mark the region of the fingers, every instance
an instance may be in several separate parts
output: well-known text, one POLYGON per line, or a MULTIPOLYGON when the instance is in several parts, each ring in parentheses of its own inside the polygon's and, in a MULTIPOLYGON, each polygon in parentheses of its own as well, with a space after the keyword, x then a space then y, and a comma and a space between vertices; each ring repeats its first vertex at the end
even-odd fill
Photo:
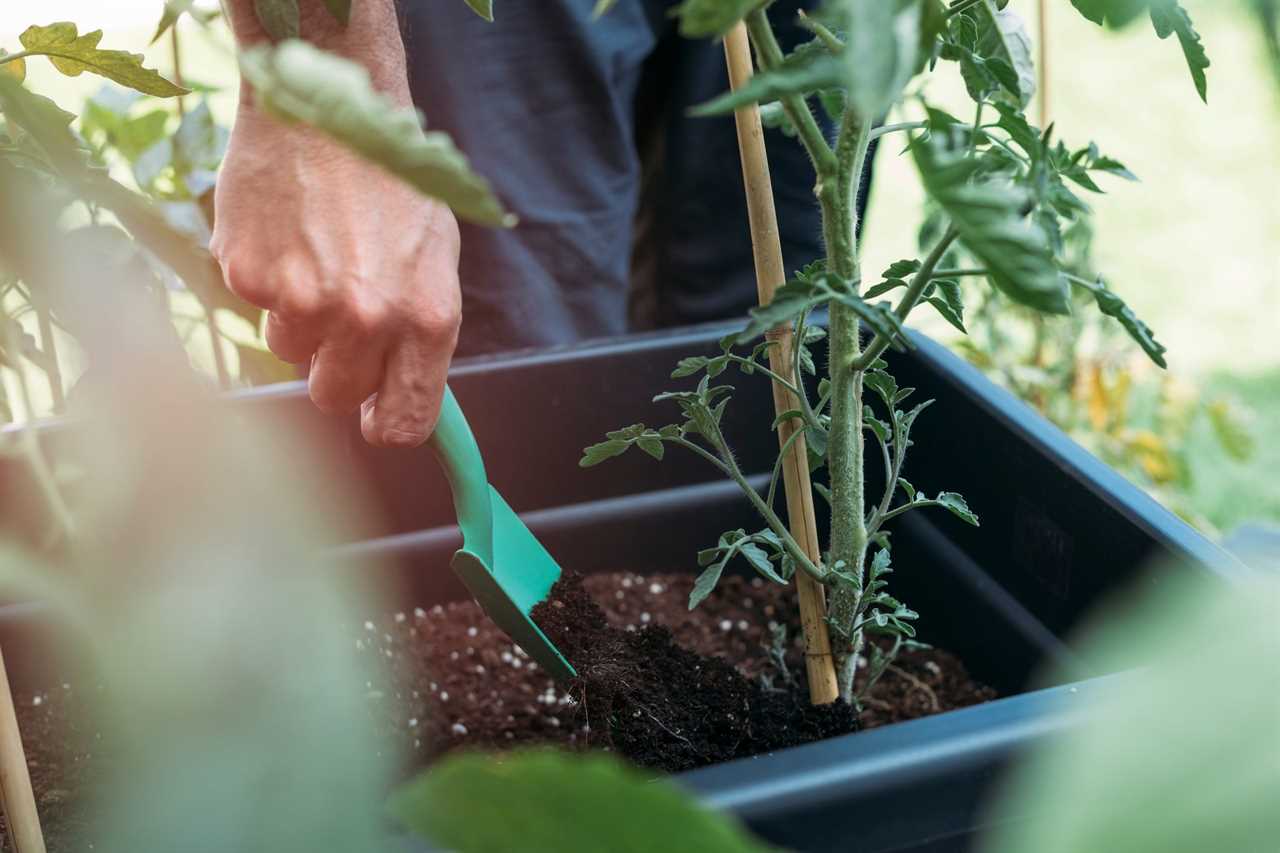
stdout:
POLYGON ((314 357, 308 379, 309 394, 318 409, 329 414, 344 414, 354 411, 377 391, 383 379, 385 351, 378 340, 365 340, 353 338, 343 343, 321 343, 314 357))
POLYGON ((287 257, 280 259, 270 268, 259 265, 232 262, 230 258, 223 256, 218 259, 228 288, 239 297, 268 311, 265 333, 266 342, 270 350, 284 362, 303 363, 310 360, 325 339, 326 325, 332 319, 322 298, 316 293, 318 278, 314 273, 308 274, 306 265, 287 257))
POLYGON ((270 312, 267 318, 265 333, 265 339, 270 350, 283 361, 293 363, 303 363, 309 361, 320 348, 322 337, 321 329, 315 323, 288 321, 276 312, 270 312))
POLYGON ((404 448, 418 446, 425 442, 433 430, 437 421, 454 339, 406 339, 390 351, 382 383, 375 397, 366 401, 362 407, 361 428, 365 440, 375 446, 404 448))

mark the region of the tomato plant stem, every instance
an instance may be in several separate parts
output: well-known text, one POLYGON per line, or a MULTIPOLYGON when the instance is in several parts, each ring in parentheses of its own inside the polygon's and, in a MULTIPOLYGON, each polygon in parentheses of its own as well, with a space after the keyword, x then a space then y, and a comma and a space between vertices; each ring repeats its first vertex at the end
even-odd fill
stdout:
MULTIPOLYGON (((833 301, 830 312, 829 379, 831 386, 831 423, 827 448, 831 487, 830 566, 840 566, 849 582, 837 584, 832 591, 830 609, 834 624, 851 624, 861 599, 866 533, 864 516, 865 490, 865 451, 862 422, 862 373, 854 368, 861 354, 860 323, 856 313, 847 305, 833 301)), ((837 166, 834 174, 819 175, 819 197, 827 245, 827 268, 855 290, 860 279, 857 197, 872 132, 872 119, 846 111, 835 150, 837 166)), ((838 650, 838 675, 841 695, 847 700, 851 695, 851 678, 862 637, 856 633, 846 638, 845 648, 838 650)))

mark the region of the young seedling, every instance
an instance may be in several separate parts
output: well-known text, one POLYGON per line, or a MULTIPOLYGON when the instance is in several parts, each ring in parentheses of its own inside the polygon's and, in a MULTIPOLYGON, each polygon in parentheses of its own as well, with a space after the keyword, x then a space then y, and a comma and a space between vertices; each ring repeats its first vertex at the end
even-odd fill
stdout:
MULTIPOLYGON (((1163 346, 1102 279, 1072 274, 1063 257, 1062 230, 1091 216, 1076 188, 1100 193, 1095 174, 1133 178, 1126 168, 1091 145, 1073 149, 1056 140, 1055 128, 1038 129, 1024 116, 1036 88, 1031 40, 1008 0, 830 0, 800 21, 815 37, 784 55, 760 0, 687 0, 675 9, 686 37, 721 37, 743 23, 754 48, 757 74, 695 111, 713 116, 758 103, 765 123, 799 140, 813 163, 827 255, 785 281, 773 270, 773 297, 753 312, 744 330, 722 339, 720 355, 684 358, 672 378, 701 377, 694 388, 660 394, 654 401, 675 403, 683 418, 659 429, 638 424, 616 431, 584 451, 584 468, 637 447, 659 460, 671 444, 700 456, 739 485, 765 524, 760 531, 731 530, 698 556, 703 567, 688 604, 694 608, 712 592, 728 562, 739 555, 766 580, 786 585, 796 578, 824 587, 830 604, 826 622, 836 656, 839 696, 855 702, 854 678, 863 652, 870 651, 863 693, 915 639, 917 614, 887 591, 891 562, 889 523, 910 510, 938 507, 975 526, 979 519, 957 492, 924 493, 903 476, 913 426, 932 401, 908 405, 915 389, 899 387, 881 355, 912 346, 903 324, 915 308, 927 302, 950 324, 965 331, 960 277, 981 277, 1011 300, 1048 315, 1069 313, 1073 287, 1088 294, 1103 313, 1117 319, 1152 359, 1163 366, 1163 346), (931 205, 922 235, 923 258, 894 262, 878 281, 865 281, 857 225, 857 196, 872 141, 901 133, 931 205), (751 486, 721 428, 734 386, 711 383, 731 368, 744 375, 766 377, 796 405, 772 418, 781 449, 766 494, 751 486), (774 511, 777 482, 802 441, 811 473, 825 468, 829 486, 814 482, 811 487, 830 508, 831 536, 819 558, 774 511), (962 121, 928 101, 923 82, 943 70, 958 71, 973 102, 973 119, 962 121), (883 493, 867 494, 867 444, 885 470, 883 493), (821 379, 810 346, 828 336, 828 367, 821 379), (888 636, 885 647, 865 648, 868 633, 888 636), (809 319, 823 308, 830 316, 825 330, 809 319), (778 335, 761 336, 782 326, 792 331, 785 345, 778 335), (834 134, 824 131, 815 107, 835 126, 834 134)), ((1174 0, 1072 0, 1077 9, 1095 23, 1121 26, 1146 13, 1161 39, 1176 34, 1201 97, 1205 97, 1207 57, 1184 9, 1174 0)), ((822 655, 821 640, 806 634, 810 654, 822 655)))

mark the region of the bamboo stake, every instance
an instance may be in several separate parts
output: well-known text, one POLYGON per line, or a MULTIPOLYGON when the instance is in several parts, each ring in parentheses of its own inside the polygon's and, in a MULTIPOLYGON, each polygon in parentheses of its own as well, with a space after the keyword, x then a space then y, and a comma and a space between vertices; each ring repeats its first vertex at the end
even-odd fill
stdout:
MULTIPOLYGON (((758 105, 752 104, 734 111, 746 193, 760 305, 771 303, 775 291, 786 279, 765 145, 758 105)), ((805 644, 806 664, 811 702, 816 705, 837 701, 839 692, 828 630, 824 586, 805 573, 797 571, 796 578, 805 644)), ((812 562, 819 565, 821 558, 804 435, 795 438, 784 462, 783 471, 791 534, 812 562)), ((740 21, 725 38, 725 49, 731 87, 736 90, 747 82, 754 71, 746 26, 740 21)), ((800 381, 791 360, 792 334, 790 327, 780 327, 769 332, 769 338, 777 344, 769 349, 770 369, 781 376, 800 381)), ((800 404, 789 390, 774 382, 773 391, 776 413, 798 409, 800 404)), ((799 427, 793 418, 778 426, 779 446, 784 446, 799 427)))
POLYGON ((0 805, 3 809, 12 845, 16 853, 45 853, 45 846, 17 720, 15 709, 2 654, 0 654, 0 805))

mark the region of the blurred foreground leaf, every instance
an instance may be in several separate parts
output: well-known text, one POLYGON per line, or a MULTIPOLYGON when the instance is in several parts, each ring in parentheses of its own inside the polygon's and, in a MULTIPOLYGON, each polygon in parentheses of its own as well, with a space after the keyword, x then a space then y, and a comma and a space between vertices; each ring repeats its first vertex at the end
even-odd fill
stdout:
POLYGON ((373 89, 367 71, 357 64, 318 49, 305 42, 293 40, 274 47, 258 47, 242 54, 242 72, 257 91, 261 104, 274 115, 286 121, 311 125, 411 184, 414 188, 449 205, 460 218, 487 225, 513 225, 515 218, 504 210, 485 179, 475 173, 447 134, 439 131, 423 131, 419 114, 411 108, 399 108, 373 89))
POLYGON ((1275 804, 1280 782, 1280 635, 1275 618, 1280 609, 1280 579, 1270 575, 1234 585, 1216 577, 1176 577, 1165 571, 1157 584, 1144 584, 1151 596, 1135 608, 1113 606, 1105 610, 1083 651, 1105 671, 1143 666, 1092 688, 1092 722, 1041 750, 1008 784, 1003 806, 1009 815, 1030 815, 1030 820, 996 821, 999 830, 987 848, 990 853, 1098 853, 1190 853, 1273 850, 1280 835, 1280 813, 1275 804))
POLYGON ((760 853, 768 848, 753 840, 730 819, 698 805, 693 796, 664 781, 655 781, 603 755, 575 756, 548 750, 510 754, 500 757, 469 755, 448 759, 399 790, 392 799, 391 810, 413 832, 460 853, 503 853, 517 849, 526 853, 605 850, 615 853, 645 853, 656 850, 676 849, 713 853, 760 853))

